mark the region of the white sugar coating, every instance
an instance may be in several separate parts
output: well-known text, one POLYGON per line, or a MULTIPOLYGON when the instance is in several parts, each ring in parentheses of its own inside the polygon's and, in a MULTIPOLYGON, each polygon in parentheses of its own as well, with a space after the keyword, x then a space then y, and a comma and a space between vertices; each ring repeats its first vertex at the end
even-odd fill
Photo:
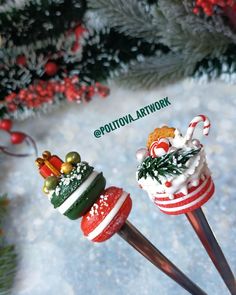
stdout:
POLYGON ((55 190, 56 197, 57 196, 58 196, 60 192, 61 188, 57 186, 55 190))
POLYGON ((63 184, 67 186, 68 185, 70 184, 70 178, 66 178, 63 180, 63 184))
POLYGON ((49 199, 50 200, 51 200, 53 195, 55 191, 56 190, 50 190, 47 194, 47 195, 49 199))
MULTIPOLYGON (((123 191, 119 198, 116 201, 114 205, 111 209, 107 214, 103 220, 101 220, 99 224, 91 231, 89 233, 86 237, 90 240, 92 240, 98 236, 104 231, 114 218, 117 214, 127 198, 129 194, 127 192, 123 191)), ((119 218, 121 214, 122 216, 122 211, 120 215, 119 213, 119 218)))
POLYGON ((103 215, 104 215, 104 211, 100 211, 106 208, 104 207, 108 207, 110 205, 105 201, 108 199, 109 195, 105 195, 107 194, 103 195, 100 195, 99 199, 98 201, 99 205, 96 203, 94 203, 89 212, 89 213, 91 217, 95 215, 98 215, 99 213, 99 212, 103 215))
POLYGON ((102 199, 99 200, 100 206, 100 207, 109 205, 102 199))
POLYGON ((69 175, 63 175, 63 173, 60 177, 59 185, 57 186, 55 190, 51 190, 50 192, 49 199, 51 200, 52 197, 54 192, 55 192, 56 196, 59 196, 61 188, 60 189, 60 185, 65 186, 66 186, 70 185, 71 181, 75 179, 80 180, 82 179, 82 175, 87 168, 86 167, 84 163, 78 163, 76 168, 75 166, 69 175))
POLYGON ((98 211, 99 207, 98 204, 95 203, 91 208, 89 212, 90 216, 98 215, 98 211))

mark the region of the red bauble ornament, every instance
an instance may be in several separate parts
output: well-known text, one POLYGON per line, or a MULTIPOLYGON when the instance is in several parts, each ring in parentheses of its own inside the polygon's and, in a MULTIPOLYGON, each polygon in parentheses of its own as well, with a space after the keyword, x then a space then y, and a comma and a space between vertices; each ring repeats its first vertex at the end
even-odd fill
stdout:
POLYGON ((25 134, 21 132, 11 132, 11 143, 14 144, 18 144, 22 143, 25 139, 26 138, 26 134, 25 134))
POLYGON ((25 55, 19 55, 16 60, 16 62, 17 64, 22 66, 26 65, 26 59, 25 55))
POLYGON ((0 129, 2 129, 8 131, 12 128, 12 121, 9 119, 4 119, 0 121, 0 129))
POLYGON ((56 74, 58 70, 58 65, 54 62, 50 62, 46 63, 44 70, 45 68, 45 72, 48 76, 52 76, 56 74))

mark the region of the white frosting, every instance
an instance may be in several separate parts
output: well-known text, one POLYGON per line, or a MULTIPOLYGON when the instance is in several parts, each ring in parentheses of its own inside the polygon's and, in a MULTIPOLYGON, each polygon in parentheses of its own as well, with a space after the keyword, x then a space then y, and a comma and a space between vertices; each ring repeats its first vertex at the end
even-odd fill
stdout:
POLYGON ((103 231, 110 223, 116 215, 124 203, 128 195, 128 193, 124 191, 123 192, 121 196, 118 200, 115 205, 112 209, 99 225, 91 232, 89 234, 87 237, 89 240, 93 240, 94 239, 103 232, 103 231))
MULTIPOLYGON (((165 205, 176 204, 192 197, 200 192, 206 185, 209 180, 209 178, 207 178, 199 187, 192 192, 182 197, 175 199, 170 200, 167 196, 166 199, 168 200, 160 201, 157 199, 156 198, 156 203, 158 203, 158 205, 165 205)), ((157 198, 159 197, 163 198, 166 196, 162 197, 164 196, 157 196, 157 198)))
MULTIPOLYGON (((210 176, 210 172, 207 166, 204 149, 202 147, 199 153, 193 157, 186 163, 187 169, 182 173, 180 175, 164 177, 160 176, 159 177, 161 184, 156 180, 149 176, 145 178, 143 177, 137 181, 142 187, 143 189, 147 191, 151 199, 158 193, 165 193, 170 199, 174 199, 174 194, 178 193, 182 193, 187 196, 188 188, 195 187, 199 184, 199 180, 202 179, 204 180, 206 177, 210 176), (171 181, 171 186, 166 188, 165 183, 166 181, 171 181)), ((186 151, 188 151, 191 149, 196 148, 196 141, 192 140, 186 140, 186 138, 181 135, 180 130, 176 129, 174 138, 168 137, 171 144, 171 147, 168 152, 169 153, 181 148, 186 151)))
POLYGON ((148 154, 148 150, 145 148, 140 148, 140 149, 136 151, 136 157, 138 161, 139 162, 141 163, 145 158, 148 154))
POLYGON ((162 206, 156 205, 162 210, 168 212, 177 212, 182 210, 185 209, 189 208, 202 201, 203 199, 207 197, 209 193, 212 189, 214 184, 213 183, 212 181, 209 187, 205 193, 201 196, 195 200, 189 203, 182 206, 180 206, 172 208, 160 207, 162 206))
POLYGON ((61 205, 57 208, 60 213, 63 214, 75 203, 84 192, 91 184, 96 177, 99 173, 95 171, 93 171, 85 181, 69 196, 61 205))

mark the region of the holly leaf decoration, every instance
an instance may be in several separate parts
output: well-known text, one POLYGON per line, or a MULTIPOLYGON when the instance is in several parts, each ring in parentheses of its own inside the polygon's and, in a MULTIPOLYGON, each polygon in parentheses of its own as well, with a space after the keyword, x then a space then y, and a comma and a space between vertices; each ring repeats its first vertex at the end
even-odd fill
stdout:
POLYGON ((143 176, 146 180, 147 176, 149 176, 156 180, 161 184, 160 176, 167 177, 165 176, 172 175, 179 175, 183 173, 187 168, 186 163, 187 163, 189 159, 198 154, 201 149, 202 148, 197 148, 199 149, 192 149, 188 151, 187 151, 183 149, 178 149, 175 151, 164 155, 164 156, 156 158, 152 158, 151 156, 147 157, 141 164, 138 169, 138 179, 141 179, 143 176))

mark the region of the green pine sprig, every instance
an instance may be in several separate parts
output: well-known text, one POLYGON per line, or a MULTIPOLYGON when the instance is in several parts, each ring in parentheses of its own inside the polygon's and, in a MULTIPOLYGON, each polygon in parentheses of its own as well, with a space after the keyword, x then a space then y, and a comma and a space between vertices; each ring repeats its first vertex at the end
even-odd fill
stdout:
POLYGON ((2 232, 1 227, 3 222, 3 218, 7 213, 7 206, 9 202, 6 195, 2 195, 4 196, 0 196, 0 294, 10 294, 10 289, 12 288, 14 281, 16 269, 17 261, 17 257, 14 246, 12 245, 7 245, 4 240, 2 236, 3 230, 2 232))
POLYGON ((172 175, 180 175, 187 168, 186 164, 190 158, 194 157, 195 155, 199 153, 200 149, 200 148, 196 149, 192 149, 188 151, 182 149, 178 149, 175 151, 158 158, 153 158, 150 156, 145 159, 141 164, 138 169, 138 179, 141 179, 143 176, 146 180, 147 176, 149 176, 156 180, 161 184, 160 176, 167 177, 165 176, 172 175))
POLYGON ((0 294, 10 294, 10 290, 13 284, 15 275, 16 265, 16 253, 13 245, 6 245, 8 246, 0 247, 0 294))
POLYGON ((6 211, 7 207, 8 203, 9 205, 9 200, 7 199, 7 195, 4 195, 0 196, 0 230, 1 228, 3 217, 5 216, 7 209, 6 211))

